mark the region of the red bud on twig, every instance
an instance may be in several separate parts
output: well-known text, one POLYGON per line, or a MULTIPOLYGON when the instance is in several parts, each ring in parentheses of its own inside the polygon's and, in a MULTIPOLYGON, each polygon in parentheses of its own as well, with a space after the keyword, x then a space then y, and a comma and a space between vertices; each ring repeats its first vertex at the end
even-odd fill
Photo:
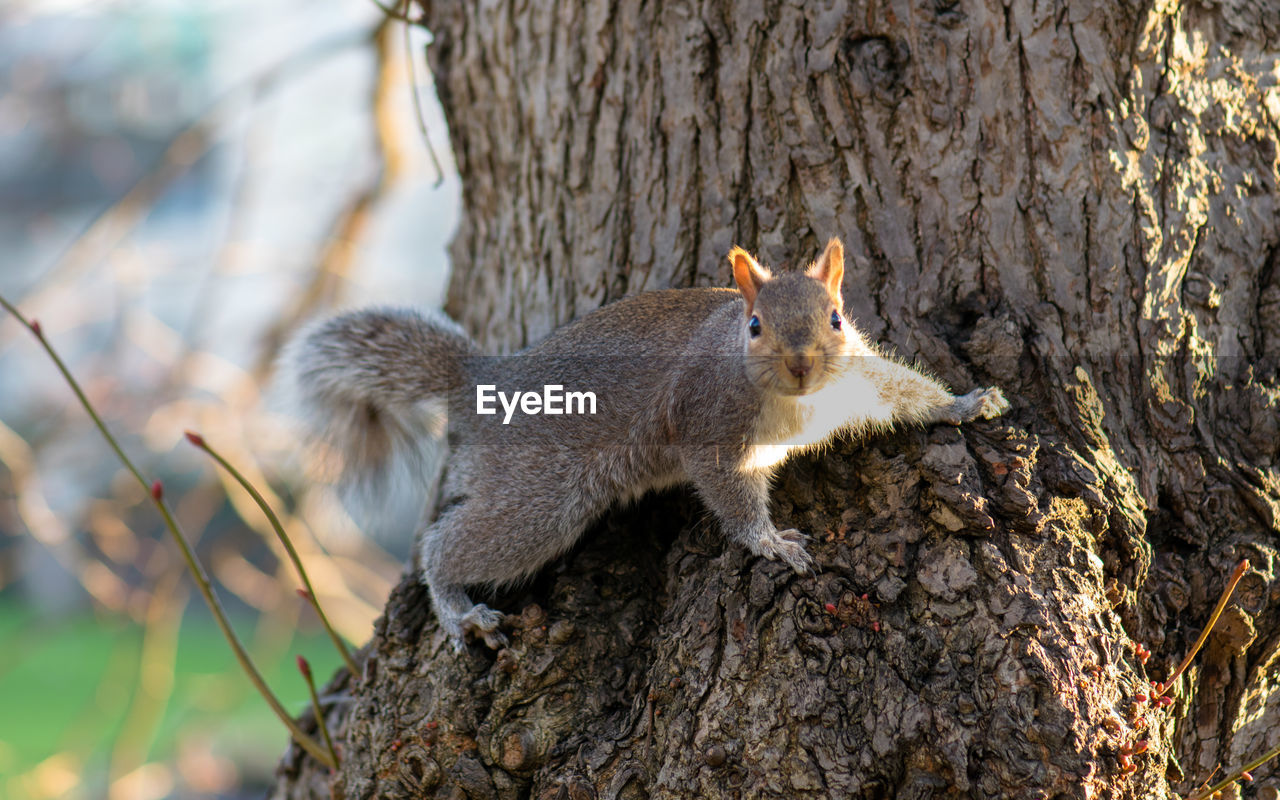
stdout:
POLYGON ((150 493, 152 498, 158 503, 162 501, 163 497, 163 483, 159 480, 155 480, 150 487, 150 493))
POLYGON ((30 322, 30 329, 37 338, 43 338, 41 325, 38 320, 32 319, 30 322))
POLYGON ((186 431, 184 434, 188 441, 195 446, 203 449, 205 446, 205 441, 201 435, 192 431, 186 431))
POLYGON ((306 680, 311 680, 311 669, 307 661, 304 656, 298 655, 296 658, 299 671, 300 671, 306 680))

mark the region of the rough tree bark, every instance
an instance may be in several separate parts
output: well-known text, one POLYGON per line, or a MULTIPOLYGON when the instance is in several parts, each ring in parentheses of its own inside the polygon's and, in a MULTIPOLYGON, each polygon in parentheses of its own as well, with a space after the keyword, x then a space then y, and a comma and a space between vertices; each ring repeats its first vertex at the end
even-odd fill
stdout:
POLYGON ((1277 531, 1280 527, 1280 221, 1277 217, 1280 3, 1242 0, 1187 5, 1065 0, 807 3, 772 0, 425 2, 429 52, 464 186, 448 311, 496 350, 512 350, 622 294, 671 286, 729 285, 726 250, 739 242, 774 266, 812 259, 828 236, 841 235, 852 258, 844 285, 850 314, 875 338, 929 365, 957 389, 999 383, 1015 406, 1002 420, 849 442, 786 469, 775 492, 775 520, 816 534, 817 577, 800 578, 725 543, 693 498, 675 492, 612 515, 529 589, 496 600, 516 616, 510 650, 453 655, 436 626, 424 590, 407 580, 393 595, 366 651, 365 676, 334 679, 347 698, 328 712, 346 760, 334 778, 293 751, 283 762, 276 796, 533 798, 752 797, 1167 797, 1278 743, 1280 725, 1277 531), (1197 635, 1235 562, 1252 562, 1227 616, 1165 710, 1132 714, 1131 699, 1170 672, 1197 635), (1120 771, 1118 748, 1141 738, 1151 742, 1132 775, 1120 771), (1155 651, 1145 668, 1134 655, 1134 641, 1155 651))

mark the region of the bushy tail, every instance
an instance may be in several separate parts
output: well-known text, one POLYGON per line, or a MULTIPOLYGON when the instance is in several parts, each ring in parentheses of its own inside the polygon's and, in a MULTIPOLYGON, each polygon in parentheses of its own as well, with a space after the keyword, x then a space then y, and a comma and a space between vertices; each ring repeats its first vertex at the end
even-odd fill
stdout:
POLYGON ((283 382, 310 433, 330 446, 342 460, 342 483, 345 491, 379 489, 389 478, 388 473, 400 458, 418 459, 426 445, 444 434, 448 394, 463 381, 464 359, 479 352, 473 340, 454 322, 440 312, 425 314, 405 309, 379 308, 346 313, 307 328, 286 347, 281 360, 283 382))

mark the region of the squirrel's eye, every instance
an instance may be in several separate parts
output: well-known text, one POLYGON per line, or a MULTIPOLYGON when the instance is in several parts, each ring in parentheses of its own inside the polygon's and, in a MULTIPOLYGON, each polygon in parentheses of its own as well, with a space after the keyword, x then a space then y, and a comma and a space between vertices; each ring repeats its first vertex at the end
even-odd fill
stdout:
POLYGON ((762 326, 757 316, 753 315, 748 322, 748 329, 750 334, 753 338, 757 337, 761 334, 762 326))
POLYGON ((842 319, 838 311, 839 310, 833 310, 830 319, 830 324, 834 330, 840 330, 842 326, 842 319))

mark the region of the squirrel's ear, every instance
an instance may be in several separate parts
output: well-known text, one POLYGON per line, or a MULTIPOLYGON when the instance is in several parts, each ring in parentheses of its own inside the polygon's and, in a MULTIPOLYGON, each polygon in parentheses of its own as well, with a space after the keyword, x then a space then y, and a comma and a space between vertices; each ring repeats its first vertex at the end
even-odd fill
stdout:
POLYGON ((843 247, 839 238, 833 237, 829 241, 822 255, 806 272, 809 276, 823 283, 833 298, 839 299, 841 295, 841 287, 844 269, 843 247))
POLYGON ((749 314, 761 286, 771 278, 770 272, 758 264, 755 259, 740 247, 734 246, 730 252, 728 258, 732 266, 735 281, 746 302, 749 314))

